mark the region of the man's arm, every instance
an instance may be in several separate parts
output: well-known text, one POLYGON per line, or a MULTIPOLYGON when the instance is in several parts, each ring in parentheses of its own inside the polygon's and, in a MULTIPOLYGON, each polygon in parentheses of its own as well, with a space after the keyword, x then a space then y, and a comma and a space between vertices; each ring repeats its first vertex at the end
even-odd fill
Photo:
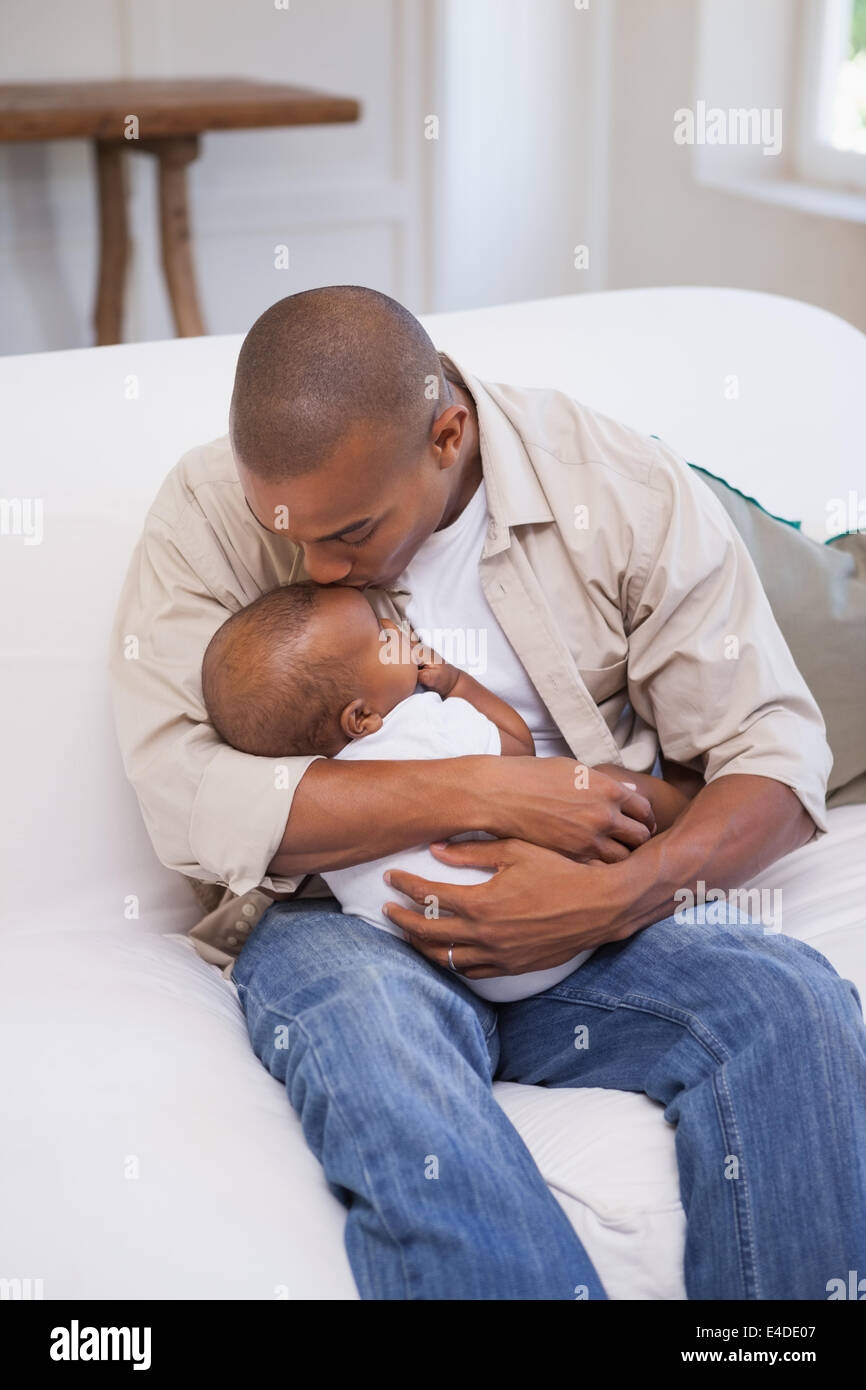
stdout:
POLYGON ((270 863, 271 874, 283 877, 322 872, 384 857, 405 848, 477 829, 501 837, 519 836, 582 860, 620 861, 648 838, 656 823, 646 799, 599 772, 590 771, 586 786, 575 790, 575 761, 567 758, 505 758, 480 755, 441 760, 344 762, 319 758, 310 765, 295 790, 283 838, 270 863))
POLYGON ((700 878, 707 886, 725 890, 741 885, 813 837, 816 827, 793 790, 766 777, 734 774, 717 779, 698 794, 670 828, 634 852, 628 861, 616 866, 619 913, 617 936, 628 936, 635 930, 671 914, 677 903, 676 892, 686 887, 693 889, 700 878))

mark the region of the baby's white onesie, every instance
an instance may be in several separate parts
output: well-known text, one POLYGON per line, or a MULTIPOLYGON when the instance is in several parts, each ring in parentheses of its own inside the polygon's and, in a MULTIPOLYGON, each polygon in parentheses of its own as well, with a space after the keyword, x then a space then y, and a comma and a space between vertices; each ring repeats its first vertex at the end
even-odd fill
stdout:
MULTIPOLYGON (((455 697, 444 700, 434 691, 418 691, 398 705, 385 717, 380 731, 351 742, 335 756, 341 760, 408 760, 437 759, 482 754, 501 754, 500 734, 495 724, 463 699, 455 697)), ((418 846, 383 858, 321 875, 347 914, 355 915, 392 934, 403 938, 404 933, 384 916, 381 905, 388 900, 417 906, 383 881, 385 869, 400 869, 429 880, 459 884, 478 884, 492 877, 486 869, 448 866, 435 858, 427 846, 418 846)), ((479 996, 499 1004, 525 998, 550 988, 571 974, 593 951, 586 949, 558 967, 523 974, 464 981, 479 996)))

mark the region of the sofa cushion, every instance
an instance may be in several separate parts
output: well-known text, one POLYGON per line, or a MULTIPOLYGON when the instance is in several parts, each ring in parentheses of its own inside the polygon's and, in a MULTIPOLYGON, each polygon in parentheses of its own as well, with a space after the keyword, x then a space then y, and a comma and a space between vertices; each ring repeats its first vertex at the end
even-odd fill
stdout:
POLYGON ((754 561, 777 622, 824 718, 834 761, 828 784, 828 806, 866 801, 866 554, 866 534, 839 535, 821 544, 804 534, 796 524, 771 515, 755 500, 693 463, 691 468, 719 500, 742 537, 754 561))

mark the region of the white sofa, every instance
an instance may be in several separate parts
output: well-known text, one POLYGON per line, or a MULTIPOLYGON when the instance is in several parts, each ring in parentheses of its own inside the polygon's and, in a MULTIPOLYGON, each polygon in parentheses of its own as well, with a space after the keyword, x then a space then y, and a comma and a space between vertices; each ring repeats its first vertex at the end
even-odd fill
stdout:
MULTIPOLYGON (((7 508, 0 545, 3 580, 3 675, 2 988, 1 1277, 40 1280, 44 1298, 357 1298, 342 1242, 343 1217, 279 1085, 253 1057, 233 988, 196 956, 185 933, 198 913, 189 885, 157 863, 122 771, 109 710, 105 647, 116 596, 143 514, 160 481, 185 448, 224 432, 238 336, 65 352, 0 360, 4 497, 42 499, 44 537, 31 545, 7 508)), ((866 366, 866 339, 823 311, 779 298, 735 291, 676 289, 586 295, 427 319, 436 342, 481 376, 557 386, 669 443, 823 539, 826 500, 863 486, 861 384, 866 366)), ((673 1136, 655 1103, 634 1094, 498 1085, 497 1093, 584 1241, 612 1298, 682 1298, 683 1212, 679 1206, 673 1136)), ((784 887, 785 930, 810 941, 863 990, 866 985, 866 806, 832 812, 832 833, 772 869, 771 885, 784 887)))

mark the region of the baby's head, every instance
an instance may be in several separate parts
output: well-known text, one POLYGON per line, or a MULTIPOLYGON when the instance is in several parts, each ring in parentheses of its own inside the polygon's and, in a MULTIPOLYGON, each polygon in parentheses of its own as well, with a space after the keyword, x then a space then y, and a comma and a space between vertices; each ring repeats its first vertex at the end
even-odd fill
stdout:
POLYGON ((297 584, 272 590, 232 616, 217 630, 205 653, 202 668, 203 699, 211 722, 222 738, 237 749, 261 756, 277 757, 316 753, 331 757, 352 740, 378 731, 386 714, 416 690, 418 671, 411 646, 395 623, 379 619, 358 589, 297 584))

